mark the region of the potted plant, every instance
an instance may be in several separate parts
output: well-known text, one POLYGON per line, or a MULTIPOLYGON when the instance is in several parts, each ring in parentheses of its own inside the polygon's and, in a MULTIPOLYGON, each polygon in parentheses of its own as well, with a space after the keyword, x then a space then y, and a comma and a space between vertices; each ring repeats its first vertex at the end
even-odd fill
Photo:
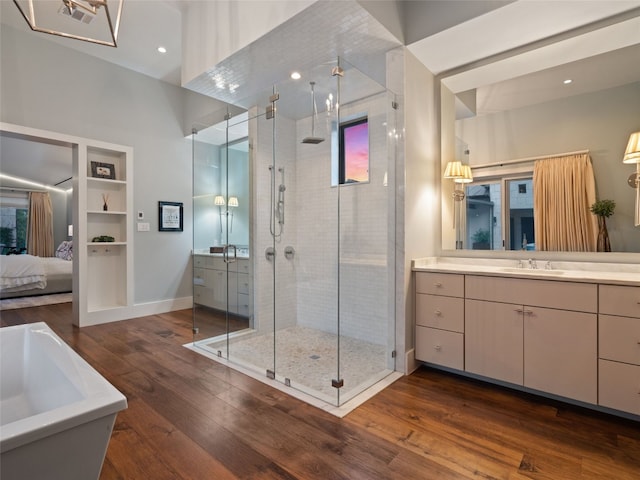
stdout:
POLYGON ((606 218, 612 216, 616 206, 615 201, 607 199, 599 200, 592 204, 590 209, 592 213, 598 216, 598 223, 599 229, 597 243, 597 252, 611 252, 611 247, 606 224, 606 218))
POLYGON ((477 229, 473 234, 471 238, 473 242, 472 247, 475 251, 475 249, 490 250, 490 231, 483 229, 477 229))

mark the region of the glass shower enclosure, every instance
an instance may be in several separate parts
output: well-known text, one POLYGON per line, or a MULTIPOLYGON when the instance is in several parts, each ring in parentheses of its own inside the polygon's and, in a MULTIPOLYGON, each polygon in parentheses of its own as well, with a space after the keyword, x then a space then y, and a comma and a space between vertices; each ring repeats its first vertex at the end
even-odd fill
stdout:
POLYGON ((395 95, 341 58, 303 73, 300 79, 283 82, 239 103, 248 110, 244 115, 230 116, 215 128, 224 135, 219 145, 212 145, 194 135, 193 152, 194 187, 194 345, 237 367, 255 372, 334 406, 342 405, 395 370, 395 234, 396 183, 395 174, 397 105, 395 95))

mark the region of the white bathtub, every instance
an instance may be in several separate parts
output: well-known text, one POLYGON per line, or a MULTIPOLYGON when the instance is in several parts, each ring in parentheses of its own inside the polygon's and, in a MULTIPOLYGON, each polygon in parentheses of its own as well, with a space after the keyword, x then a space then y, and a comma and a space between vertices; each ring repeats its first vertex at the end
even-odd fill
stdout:
POLYGON ((127 399, 58 337, 44 322, 32 324, 0 328, 0 476, 2 480, 27 479, 31 480, 44 479, 51 480, 98 479, 117 413, 127 407, 127 399))

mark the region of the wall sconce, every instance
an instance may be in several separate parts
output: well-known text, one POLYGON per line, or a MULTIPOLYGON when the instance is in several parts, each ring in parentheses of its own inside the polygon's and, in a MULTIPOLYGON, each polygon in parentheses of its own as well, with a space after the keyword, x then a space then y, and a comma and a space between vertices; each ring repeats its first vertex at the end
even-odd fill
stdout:
POLYGON ((222 218, 223 214, 222 211, 222 207, 225 206, 225 200, 223 196, 221 195, 216 195, 214 198, 214 205, 218 206, 220 219, 220 231, 222 234, 223 230, 222 223, 222 218))
MULTIPOLYGON (((640 169, 640 132, 635 132, 630 135, 629 141, 623 157, 623 163, 628 164, 635 164, 638 166, 637 170, 640 169)), ((636 173, 632 173, 628 178, 628 184, 633 188, 638 188, 640 181, 640 172, 637 171, 636 173)))
POLYGON ((636 194, 634 222, 634 226, 640 226, 640 132, 635 132, 630 135, 628 144, 623 157, 623 163, 628 164, 636 164, 636 172, 631 174, 628 178, 628 185, 637 190, 636 194))
MULTIPOLYGON (((228 200, 228 206, 231 207, 237 208, 239 206, 238 199, 236 196, 230 196, 228 200)), ((229 212, 231 216, 230 227, 230 233, 232 232, 233 224, 233 211, 229 212)))
POLYGON ((222 207, 226 205, 229 207, 238 208, 239 204, 237 196, 230 196, 227 203, 223 195, 216 195, 214 198, 214 205, 218 206, 219 210, 220 220, 220 232, 223 233, 222 220, 222 216, 231 216, 230 227, 229 233, 233 232, 232 231, 233 223, 233 212, 226 209, 223 213, 222 207))
POLYGON ((448 162, 443 175, 445 179, 452 179, 454 182, 454 190, 452 196, 454 201, 453 220, 453 225, 456 232, 456 249, 463 249, 462 230, 460 223, 461 203, 465 197, 465 193, 463 184, 470 183, 473 181, 472 171, 469 165, 464 165, 459 161, 448 162))
POLYGON ((636 163, 640 163, 640 132, 636 132, 631 134, 629 140, 623 159, 623 163, 630 164, 636 163))
POLYGON ((53 1, 31 0, 13 0, 31 29, 35 31, 75 39, 107 46, 117 47, 117 40, 123 4, 123 0, 67 0, 53 1))

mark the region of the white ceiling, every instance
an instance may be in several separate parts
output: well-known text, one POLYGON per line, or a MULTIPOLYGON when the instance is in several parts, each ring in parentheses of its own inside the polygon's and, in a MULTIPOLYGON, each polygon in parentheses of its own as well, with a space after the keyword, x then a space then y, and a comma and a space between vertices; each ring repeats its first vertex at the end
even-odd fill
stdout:
MULTIPOLYGON (((341 55, 374 79, 384 82, 384 69, 380 69, 379 54, 404 42, 391 34, 383 25, 411 40, 407 48, 454 93, 476 90, 478 113, 501 110, 640 81, 640 0, 530 0, 508 1, 484 0, 422 0, 359 2, 339 0, 318 2, 258 41, 205 72, 188 87, 230 103, 237 98, 250 98, 272 82, 280 81, 292 68, 308 69, 341 55), (220 95, 210 81, 218 73, 229 77, 227 81, 242 85, 236 97, 220 95), (396 11, 404 33, 398 33, 388 12, 396 11), (561 83, 566 78, 573 78, 573 83, 567 87, 561 83)), ((125 0, 117 49, 40 33, 32 33, 11 0, 0 0, 0 19, 1 23, 175 85, 180 85, 181 43, 181 12, 196 0, 125 0), (160 44, 168 49, 166 55, 156 52, 160 44)), ((308 106, 308 80, 300 83, 300 105, 308 106)))

